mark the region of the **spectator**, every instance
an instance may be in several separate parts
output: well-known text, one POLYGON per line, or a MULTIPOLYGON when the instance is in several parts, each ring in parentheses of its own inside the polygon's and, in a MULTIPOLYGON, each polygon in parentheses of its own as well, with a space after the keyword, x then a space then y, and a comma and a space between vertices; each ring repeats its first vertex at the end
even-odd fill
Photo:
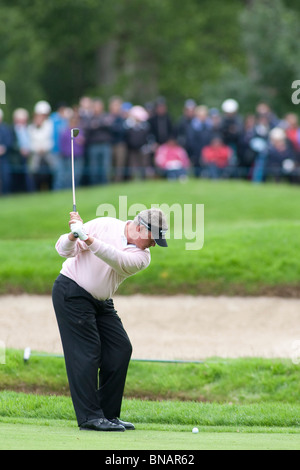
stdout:
POLYGON ((133 106, 132 103, 128 102, 123 102, 121 105, 120 113, 122 118, 123 118, 125 122, 125 120, 128 119, 130 110, 133 106))
POLYGON ((175 137, 170 137, 168 141, 157 148, 155 155, 155 164, 159 169, 162 172, 162 176, 170 180, 178 179, 184 182, 187 178, 187 173, 190 166, 190 160, 186 151, 182 146, 178 144, 175 137))
POLYGON ((220 134, 221 130, 222 123, 222 119, 220 111, 216 108, 211 108, 208 113, 210 122, 211 122, 212 132, 215 136, 216 135, 220 134))
POLYGON ((87 121, 86 138, 88 165, 89 177, 89 181, 91 185, 100 184, 107 184, 110 180, 111 176, 112 160, 113 124, 113 117, 104 111, 104 104, 102 99, 95 99, 93 103, 93 114, 87 121))
POLYGON ((274 178, 277 182, 282 180, 282 178, 286 178, 290 181, 292 181, 293 175, 296 165, 296 161, 295 154, 292 143, 287 139, 285 131, 282 128, 276 127, 270 131, 270 145, 268 151, 267 161, 266 168, 266 177, 274 178))
POLYGON ((125 123, 125 136, 128 152, 127 165, 128 163, 127 172, 127 179, 134 179, 138 178, 145 179, 148 165, 149 167, 149 155, 147 152, 147 145, 149 141, 149 136, 150 128, 148 120, 148 114, 144 108, 140 106, 133 106, 129 112, 129 116, 125 123))
POLYGON ((4 113, 0 108, 0 193, 5 194, 9 194, 11 191, 11 165, 10 160, 11 152, 13 145, 13 134, 12 130, 10 126, 3 122, 4 113))
MULTIPOLYGON (((79 101, 78 110, 77 108, 77 113, 79 117, 79 123, 80 133, 83 134, 87 142, 88 126, 89 122, 92 117, 93 113, 93 100, 88 96, 82 96, 79 101)), ((90 181, 89 180, 88 157, 87 152, 87 145, 85 145, 84 154, 84 164, 82 180, 82 185, 89 185, 90 181)))
POLYGON ((144 107, 148 114, 149 118, 150 119, 155 113, 155 104, 156 103, 149 101, 145 103, 144 107))
POLYGON ((167 104, 165 98, 160 97, 156 99, 154 106, 154 111, 153 115, 149 118, 150 132, 153 136, 153 140, 156 144, 156 146, 160 145, 166 142, 172 134, 173 130, 172 122, 170 116, 168 112, 167 104))
POLYGON ((192 154, 192 150, 189 146, 188 137, 188 130, 192 120, 195 115, 196 103, 193 99, 189 99, 185 101, 184 106, 183 113, 179 120, 175 129, 176 138, 178 145, 183 146, 190 157, 192 154))
POLYGON ((208 116, 208 108, 204 105, 200 105, 195 108, 195 115, 193 119, 192 119, 188 128, 187 137, 187 144, 191 151, 191 159, 194 169, 194 173, 197 178, 201 175, 201 160, 200 158, 202 150, 205 146, 209 144, 213 135, 212 130, 212 125, 210 120, 208 116))
POLYGON ((52 148, 53 153, 57 154, 59 150, 58 148, 59 146, 59 140, 61 132, 67 128, 68 124, 68 120, 70 116, 70 112, 65 103, 58 103, 57 110, 52 113, 51 112, 50 118, 53 123, 53 150, 52 148))
POLYGON ((239 176, 246 178, 253 178, 253 171, 255 166, 255 181, 259 181, 261 177, 257 175, 258 168, 264 165, 263 161, 267 155, 264 151, 267 145, 269 136, 270 129, 269 122, 265 115, 257 115, 259 116, 254 115, 247 115, 244 122, 243 130, 240 137, 239 147, 239 176))
POLYGON ((229 165, 230 167, 230 160, 233 154, 232 148, 225 144, 220 136, 214 136, 211 141, 210 144, 205 146, 202 150, 201 155, 201 160, 204 169, 202 175, 214 179, 221 178, 230 176, 229 165))
POLYGON ((33 182, 30 174, 28 170, 28 166, 31 153, 31 145, 28 127, 29 119, 29 114, 27 110, 23 108, 19 108, 14 111, 13 116, 14 142, 14 167, 13 188, 13 192, 31 192, 34 188, 33 182))
POLYGON ((57 161, 52 153, 53 143, 53 124, 49 117, 51 110, 50 104, 46 101, 41 101, 37 102, 34 108, 34 114, 33 121, 28 127, 31 146, 31 150, 32 154, 30 164, 30 170, 33 176, 35 188, 37 190, 52 189, 52 184, 57 172, 57 161))
MULTIPOLYGON (((50 117, 53 127, 53 144, 52 153, 57 163, 57 166, 60 167, 60 163, 61 157, 59 153, 59 141, 61 133, 68 127, 68 120, 70 116, 70 110, 65 103, 59 103, 56 111, 51 114, 50 117)), ((59 171, 56 171, 53 183, 53 189, 60 189, 60 178, 59 171)))
POLYGON ((78 111, 80 122, 80 128, 85 128, 85 123, 87 120, 87 123, 92 116, 93 114, 93 101, 90 97, 86 96, 84 96, 80 98, 79 102, 78 111))
POLYGON ((256 116, 259 118, 265 118, 270 128, 271 129, 279 125, 280 121, 278 118, 267 103, 262 101, 263 102, 259 102, 256 106, 256 116))
MULTIPOLYGON (((59 177, 57 183, 57 188, 62 189, 71 188, 72 184, 72 179, 71 177, 72 173, 71 150, 71 128, 79 128, 79 117, 75 112, 69 120, 67 127, 60 133, 58 147, 60 157, 59 162, 59 177)), ((74 172, 75 186, 78 187, 81 183, 84 165, 84 149, 85 139, 84 135, 81 131, 75 139, 73 139, 74 157, 74 172)))
POLYGON ((125 180, 126 153, 125 133, 125 129, 124 124, 125 120, 122 114, 122 98, 115 96, 110 99, 109 106, 109 110, 111 115, 113 119, 112 128, 113 137, 112 144, 112 158, 114 173, 114 181, 119 182, 125 180))
POLYGON ((298 159, 299 159, 300 153, 300 129, 297 114, 293 113, 287 113, 284 119, 286 134, 287 137, 292 143, 298 159))
POLYGON ((239 144, 240 162, 240 176, 247 179, 251 178, 251 174, 256 155, 255 150, 251 146, 251 141, 254 136, 255 138, 255 128, 256 118, 254 114, 248 114, 245 118, 242 132, 240 138, 239 144))
POLYGON ((239 158, 238 151, 238 146, 243 130, 243 125, 241 117, 238 113, 239 105, 237 101, 233 99, 226 99, 222 104, 222 109, 223 113, 222 122, 221 126, 222 138, 225 144, 231 147, 237 159, 239 158))

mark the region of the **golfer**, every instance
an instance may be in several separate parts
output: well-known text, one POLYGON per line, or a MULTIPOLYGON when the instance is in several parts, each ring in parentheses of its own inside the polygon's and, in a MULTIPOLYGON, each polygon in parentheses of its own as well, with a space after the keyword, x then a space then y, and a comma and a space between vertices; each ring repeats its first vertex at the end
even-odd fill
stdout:
POLYGON ((79 428, 83 430, 108 431, 125 431, 125 429, 134 429, 134 425, 120 419, 121 406, 128 366, 132 352, 132 346, 114 306, 112 298, 118 287, 126 278, 148 267, 151 259, 149 248, 157 245, 167 247, 165 235, 168 228, 165 216, 158 208, 141 211, 132 221, 125 222, 111 217, 96 218, 84 224, 78 212, 71 212, 69 224, 71 232, 61 236, 56 243, 56 250, 60 256, 67 258, 53 287, 52 297, 62 343, 71 395, 79 428))

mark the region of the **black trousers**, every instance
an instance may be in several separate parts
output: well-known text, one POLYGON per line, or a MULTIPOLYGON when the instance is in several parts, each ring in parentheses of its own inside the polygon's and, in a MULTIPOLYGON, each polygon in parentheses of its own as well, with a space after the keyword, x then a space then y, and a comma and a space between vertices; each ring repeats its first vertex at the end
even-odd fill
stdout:
POLYGON ((104 417, 108 419, 120 416, 121 406, 128 366, 132 352, 132 346, 120 319, 114 307, 112 299, 101 301, 94 299, 91 295, 72 280, 60 274, 53 285, 52 298, 62 342, 70 391, 77 420, 79 426, 87 420, 104 417))

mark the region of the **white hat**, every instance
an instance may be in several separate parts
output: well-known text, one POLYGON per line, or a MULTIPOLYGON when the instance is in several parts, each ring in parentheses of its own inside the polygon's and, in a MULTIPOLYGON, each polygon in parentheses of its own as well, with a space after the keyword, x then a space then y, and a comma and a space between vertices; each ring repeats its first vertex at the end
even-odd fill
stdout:
POLYGON ((284 140, 286 136, 285 132, 282 128, 278 127, 275 127, 270 131, 269 136, 271 140, 284 140))
POLYGON ((141 106, 140 106, 136 105, 138 106, 133 106, 129 111, 129 116, 133 118, 142 121, 144 121, 148 120, 149 116, 146 110, 141 106))
POLYGON ((223 112, 228 113, 232 113, 236 112, 239 108, 239 105, 237 101, 233 99, 226 99, 222 104, 222 108, 223 112))
POLYGON ((13 118, 16 119, 24 119, 24 120, 29 118, 29 114, 27 110, 23 108, 18 108, 14 110, 13 114, 13 118))
POLYGON ((51 110, 51 106, 50 105, 47 101, 42 100, 40 101, 39 101, 35 104, 34 111, 37 114, 50 114, 51 110))

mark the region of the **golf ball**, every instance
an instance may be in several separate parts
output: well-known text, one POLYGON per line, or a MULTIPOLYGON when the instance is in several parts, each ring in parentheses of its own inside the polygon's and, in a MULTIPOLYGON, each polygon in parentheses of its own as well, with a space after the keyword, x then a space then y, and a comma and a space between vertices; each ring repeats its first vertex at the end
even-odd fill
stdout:
POLYGON ((197 427, 194 427, 192 430, 193 433, 198 433, 199 431, 197 427))

